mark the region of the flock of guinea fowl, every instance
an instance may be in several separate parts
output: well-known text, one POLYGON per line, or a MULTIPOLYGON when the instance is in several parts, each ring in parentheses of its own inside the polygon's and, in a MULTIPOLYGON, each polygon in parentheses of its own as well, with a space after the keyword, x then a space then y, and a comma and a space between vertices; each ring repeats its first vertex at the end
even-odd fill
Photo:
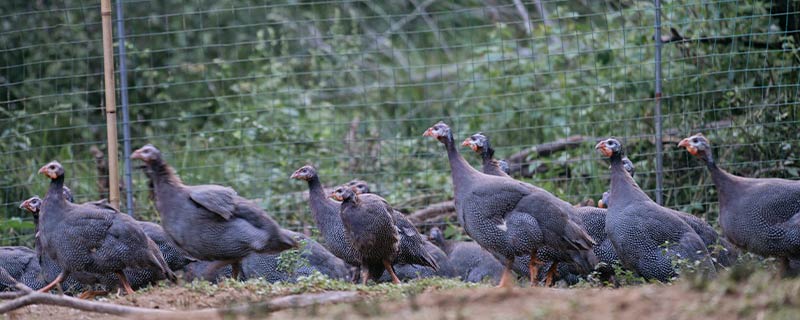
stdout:
MULTIPOLYGON (((143 274, 175 281, 173 262, 175 254, 188 261, 206 262, 199 273, 208 278, 226 269, 235 280, 249 273, 248 256, 263 255, 274 258, 282 251, 314 243, 313 253, 337 261, 344 277, 367 284, 368 280, 402 282, 395 271, 405 267, 418 274, 426 269, 437 275, 471 279, 464 267, 489 259, 499 266, 494 279, 498 286, 514 286, 516 274, 529 279, 532 286, 544 281, 547 286, 571 276, 615 277, 611 266, 616 264, 644 278, 668 282, 678 276, 677 260, 709 277, 735 262, 740 250, 779 259, 786 275, 800 270, 800 181, 748 178, 731 175, 716 165, 710 143, 701 133, 682 140, 678 145, 707 164, 719 197, 721 236, 705 221, 693 215, 662 207, 650 199, 633 180, 633 167, 619 141, 612 138, 601 141, 594 148, 610 162, 610 190, 603 197, 601 208, 573 206, 543 189, 508 176, 483 133, 472 135, 461 143, 482 156, 482 170, 474 169, 462 156, 448 124, 438 122, 422 134, 443 143, 450 165, 458 223, 485 255, 460 257, 443 239, 441 231, 433 228, 429 242, 405 217, 381 197, 370 192, 365 182, 356 181, 335 188, 331 194, 325 192, 314 167, 306 164, 290 177, 308 182, 310 207, 325 247, 302 235, 281 228, 263 209, 223 185, 185 185, 155 147, 149 144, 135 151, 130 158, 144 161, 155 206, 160 216, 160 225, 137 221, 102 201, 74 204, 65 183, 65 169, 54 160, 38 171, 50 179, 50 186, 43 199, 31 198, 20 206, 36 214, 36 253, 40 261, 50 261, 54 271, 37 290, 44 292, 61 287, 60 282, 73 281, 83 285, 85 298, 98 278, 109 277, 130 295, 133 291, 132 281, 143 274)), ((0 280, 29 284, 13 268, 1 265, 0 280)), ((328 263, 314 260, 311 267, 328 263)))

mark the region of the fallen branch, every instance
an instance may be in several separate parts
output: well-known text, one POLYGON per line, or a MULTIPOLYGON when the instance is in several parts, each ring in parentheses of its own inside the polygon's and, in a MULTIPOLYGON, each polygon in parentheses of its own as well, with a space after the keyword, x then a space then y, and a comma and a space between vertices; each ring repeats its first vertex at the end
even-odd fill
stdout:
POLYGON ((784 48, 784 41, 766 42, 753 40, 751 37, 737 36, 709 37, 689 38, 682 35, 674 28, 670 28, 670 34, 661 36, 661 43, 678 43, 695 42, 712 44, 731 45, 737 42, 747 45, 748 48, 761 48, 773 50, 780 50, 784 48))
POLYGON ((418 210, 407 216, 408 219, 413 223, 418 224, 429 220, 434 219, 446 214, 455 212, 455 206, 454 201, 451 200, 433 204, 425 208, 418 210))
POLYGON ((265 302, 222 309, 213 308, 191 311, 173 311, 112 304, 103 302, 84 300, 67 296, 36 292, 29 289, 26 293, 21 297, 0 305, 0 315, 29 305, 39 304, 59 306, 85 311, 108 314, 119 316, 132 316, 137 318, 160 319, 191 319, 195 318, 210 319, 226 319, 233 315, 247 315, 266 314, 284 309, 299 308, 320 304, 351 302, 361 299, 358 293, 342 291, 284 296, 265 302))
POLYGON ((509 164, 511 175, 513 176, 532 177, 536 170, 530 170, 531 163, 530 159, 548 156, 556 152, 563 151, 576 148, 585 142, 597 140, 596 138, 578 135, 574 135, 564 139, 560 139, 555 141, 541 144, 528 148, 514 154, 506 159, 509 164))

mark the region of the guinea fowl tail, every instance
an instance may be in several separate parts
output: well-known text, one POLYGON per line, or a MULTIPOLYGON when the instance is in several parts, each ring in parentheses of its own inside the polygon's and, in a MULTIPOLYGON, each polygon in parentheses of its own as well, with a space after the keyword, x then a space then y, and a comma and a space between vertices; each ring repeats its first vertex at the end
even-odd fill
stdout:
POLYGON ((569 221, 565 227, 565 231, 564 239, 576 250, 590 250, 597 244, 592 237, 587 233, 585 229, 578 225, 573 222, 569 221))
POLYGON ((577 270, 579 274, 586 274, 592 271, 599 262, 599 260, 592 250, 582 250, 578 251, 574 251, 569 253, 577 270))
POLYGON ((433 256, 426 250, 423 250, 421 259, 422 258, 424 260, 424 264, 422 264, 431 268, 435 271, 439 271, 439 266, 437 262, 433 256))
POLYGON ((171 269, 170 269, 168 264, 164 258, 156 243, 151 239, 147 237, 148 243, 148 247, 151 258, 151 262, 157 266, 158 266, 158 271, 164 274, 168 280, 174 283, 178 282, 177 281, 177 277, 171 269))

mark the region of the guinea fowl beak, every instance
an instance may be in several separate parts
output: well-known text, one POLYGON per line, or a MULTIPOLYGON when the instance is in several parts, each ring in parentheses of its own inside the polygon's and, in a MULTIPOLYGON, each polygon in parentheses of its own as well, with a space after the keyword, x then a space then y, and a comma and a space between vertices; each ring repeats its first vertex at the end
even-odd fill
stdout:
POLYGON ((611 150, 606 147, 605 141, 600 141, 595 147, 595 149, 599 151, 603 156, 607 157, 611 157, 613 153, 611 150))
POLYGON ((19 207, 21 209, 28 209, 29 204, 29 200, 26 200, 22 202, 19 207))
POLYGON ((602 199, 598 201, 598 208, 606 208, 606 206, 603 200, 602 199))
POLYGON ((131 154, 130 159, 135 159, 144 160, 142 155, 140 151, 141 150, 136 150, 131 154))
POLYGON ((47 165, 45 165, 38 170, 38 173, 47 176, 52 179, 56 179, 57 177, 54 173, 49 170, 48 169, 47 165))
POLYGON ((693 155, 697 155, 697 148, 691 146, 690 142, 690 138, 685 138, 678 143, 678 147, 681 147, 686 148, 686 149, 689 153, 693 155))
POLYGON ((297 179, 299 177, 299 173, 298 172, 294 172, 290 177, 290 179, 297 179))
POLYGON ((434 137, 433 128, 428 128, 423 134, 424 137, 434 137))

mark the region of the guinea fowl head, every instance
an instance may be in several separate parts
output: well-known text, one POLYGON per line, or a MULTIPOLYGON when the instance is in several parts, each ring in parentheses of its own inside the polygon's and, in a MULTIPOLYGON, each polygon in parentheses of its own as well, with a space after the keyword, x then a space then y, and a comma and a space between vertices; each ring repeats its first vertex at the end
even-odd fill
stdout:
POLYGON ((433 227, 429 230, 428 239, 429 241, 438 242, 440 242, 444 240, 444 235, 442 231, 437 227, 433 227))
POLYGON ((631 160, 627 157, 623 157, 622 160, 624 168, 631 176, 632 177, 634 176, 635 172, 635 167, 631 160))
POLYGON ((161 153, 156 147, 151 144, 148 144, 136 150, 131 154, 130 159, 136 159, 141 160, 148 163, 161 159, 161 153))
POLYGON ((608 202, 609 192, 604 192, 602 195, 601 199, 598 201, 598 205, 596 205, 600 208, 607 208, 608 204, 608 202))
POLYGON ((352 180, 344 185, 343 186, 353 189, 356 194, 361 194, 370 193, 371 191, 368 184, 365 181, 356 179, 352 180))
POLYGON ((31 213, 37 214, 39 211, 42 203, 42 199, 37 196, 34 196, 24 201, 20 204, 19 208, 24 209, 31 213))
POLYGON ((315 168, 311 165, 306 165, 298 169, 292 174, 290 178, 293 179, 309 181, 310 180, 317 176, 317 173, 315 168))
POLYGON ((478 153, 482 153, 489 148, 489 141, 488 137, 481 132, 477 132, 479 133, 474 134, 463 141, 461 145, 469 147, 475 152, 478 153))
POLYGON ((344 202, 352 200, 353 202, 357 202, 358 198, 353 188, 346 186, 340 186, 335 188, 331 194, 331 197, 336 200, 344 202))
POLYGON ((451 143, 453 138, 450 127, 442 121, 440 121, 433 126, 427 129, 423 134, 423 136, 432 137, 438 140, 443 143, 450 141, 451 143))
POLYGON ((38 173, 45 175, 54 180, 64 175, 64 170, 61 164, 56 161, 52 161, 39 169, 38 173))
POLYGON ((711 146, 709 141, 700 133, 697 134, 692 136, 684 139, 679 142, 678 147, 682 147, 686 149, 691 155, 698 157, 704 160, 708 160, 710 155, 711 150, 711 146))
POLYGON ((498 160, 497 163, 500 169, 507 174, 511 175, 510 174, 510 166, 506 160, 498 160))
POLYGON ((610 138, 599 142, 594 148, 599 152, 605 157, 612 158, 610 157, 623 155, 623 151, 622 146, 619 141, 613 138, 610 138))

